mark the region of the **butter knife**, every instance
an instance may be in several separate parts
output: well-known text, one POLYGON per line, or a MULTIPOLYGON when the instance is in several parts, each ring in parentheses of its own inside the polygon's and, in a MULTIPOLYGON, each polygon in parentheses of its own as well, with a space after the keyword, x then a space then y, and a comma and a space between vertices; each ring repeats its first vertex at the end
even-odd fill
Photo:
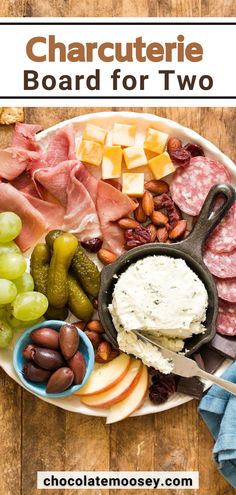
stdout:
POLYGON ((158 348, 162 355, 170 361, 173 362, 173 373, 183 377, 191 377, 196 376, 201 378, 206 379, 226 390, 236 396, 236 384, 223 379, 209 373, 203 370, 199 367, 195 361, 180 354, 175 353, 163 347, 149 338, 145 336, 137 330, 133 330, 137 337, 141 339, 144 343, 149 343, 158 348))

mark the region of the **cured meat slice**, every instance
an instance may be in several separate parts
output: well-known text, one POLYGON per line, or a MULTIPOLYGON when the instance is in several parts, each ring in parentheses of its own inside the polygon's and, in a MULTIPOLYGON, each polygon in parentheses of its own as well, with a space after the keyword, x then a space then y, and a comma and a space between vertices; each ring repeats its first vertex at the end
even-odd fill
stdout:
POLYGON ((80 162, 78 162, 75 175, 78 180, 82 183, 87 190, 91 197, 95 205, 96 205, 97 192, 98 184, 98 179, 92 175, 90 173, 84 164, 80 162))
POLYGON ((39 159, 39 153, 34 151, 30 151, 18 148, 8 148, 4 150, 0 150, 0 178, 2 178, 10 181, 14 179, 20 175, 29 165, 30 161, 35 161, 39 159))
POLYGON ((221 279, 215 278, 216 285, 219 297, 224 300, 229 302, 236 303, 236 277, 232 278, 226 279, 221 279))
POLYGON ((65 216, 63 225, 63 229, 75 234, 81 241, 91 239, 97 237, 101 237, 101 232, 100 225, 96 210, 95 205, 88 191, 80 180, 78 180, 77 173, 79 177, 83 165, 75 160, 69 160, 50 168, 39 170, 34 173, 34 179, 38 182, 58 200, 65 209, 65 216))
POLYGON ((37 151, 41 150, 41 146, 36 141, 35 137, 37 133, 41 130, 41 126, 37 125, 26 124, 16 123, 14 131, 12 141, 12 146, 32 151, 37 151))
POLYGON ((182 211, 190 215, 197 216, 200 212, 201 208, 208 193, 212 186, 224 182, 229 183, 232 181, 229 173, 225 166, 219 162, 206 157, 198 156, 191 159, 188 166, 178 168, 175 173, 170 188, 172 198, 182 211))
POLYGON ((210 236, 207 241, 207 245, 211 251, 215 253, 230 252, 236 249, 236 204, 234 204, 210 236))
POLYGON ((97 210, 101 226, 103 241, 103 247, 118 255, 122 254, 124 250, 124 245, 125 241, 124 236, 124 231, 115 223, 121 218, 127 216, 134 211, 137 205, 125 194, 124 194, 110 185, 101 180, 98 181, 97 204, 97 210))
POLYGON ((57 131, 51 136, 44 158, 47 163, 50 167, 58 164, 67 160, 73 160, 76 158, 75 149, 75 132, 73 127, 74 126, 70 125, 66 127, 57 131))
POLYGON ((219 311, 216 324, 216 329, 217 333, 224 335, 226 335, 232 337, 236 335, 236 305, 228 302, 228 303, 224 301, 220 301, 219 304, 219 311))
POLYGON ((63 219, 64 211, 61 207, 55 208, 55 205, 30 196, 19 191, 10 184, 8 183, 0 183, 0 211, 6 210, 15 212, 21 217, 23 226, 20 236, 17 238, 17 242, 22 250, 25 251, 37 242, 43 234, 52 228, 60 228, 63 219))
POLYGON ((214 254, 211 250, 207 248, 204 253, 204 262, 212 274, 219 278, 231 278, 236 277, 236 250, 232 251, 228 253, 214 254))

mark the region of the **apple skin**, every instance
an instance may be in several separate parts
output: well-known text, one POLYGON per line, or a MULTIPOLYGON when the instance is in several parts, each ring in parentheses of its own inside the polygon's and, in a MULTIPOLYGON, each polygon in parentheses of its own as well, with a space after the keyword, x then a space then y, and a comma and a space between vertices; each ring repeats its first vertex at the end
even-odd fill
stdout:
POLYGON ((106 409, 119 402, 126 398, 132 391, 138 382, 141 375, 142 369, 142 365, 141 361, 132 358, 132 360, 127 373, 120 382, 108 390, 103 393, 96 394, 88 396, 81 396, 81 402, 89 407, 93 407, 102 409, 106 409), (117 396, 114 397, 109 400, 109 397, 113 391, 117 388, 117 390, 122 387, 122 382, 128 380, 130 371, 133 375, 133 367, 137 367, 136 374, 132 377, 131 377, 129 382, 123 391, 117 392, 117 396), (92 399, 92 401, 89 400, 92 399))
POLYGON ((141 407, 146 397, 148 386, 148 374, 147 367, 143 364, 141 375, 136 385, 132 391, 124 400, 117 403, 110 408, 109 412, 107 417, 106 424, 111 424, 122 420, 128 417, 141 407))
POLYGON ((128 371, 129 365, 130 367, 131 357, 126 354, 121 354, 113 360, 107 363, 102 365, 97 369, 92 372, 88 380, 83 387, 76 392, 76 396, 77 395, 81 397, 85 396, 89 396, 104 392, 108 390, 121 381, 124 377, 128 371))

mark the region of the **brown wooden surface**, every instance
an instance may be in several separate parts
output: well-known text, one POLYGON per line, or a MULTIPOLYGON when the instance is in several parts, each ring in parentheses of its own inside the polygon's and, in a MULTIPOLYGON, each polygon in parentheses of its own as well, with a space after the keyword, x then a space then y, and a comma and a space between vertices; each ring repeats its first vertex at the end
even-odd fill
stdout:
MULTIPOLYGON (((160 492, 164 494, 232 495, 236 492, 218 475, 216 466, 212 459, 212 438, 199 416, 197 410, 197 402, 193 401, 176 409, 150 416, 129 419, 109 427, 105 425, 104 419, 83 416, 65 412, 43 402, 24 391, 0 370, 0 426, 1 436, 0 459, 0 495, 37 495, 47 493, 63 495, 64 490, 42 491, 36 489, 36 471, 42 470, 200 470, 200 491, 169 490, 160 492)), ((86 0, 2 0, 0 6, 0 16, 156 16, 236 16, 236 0, 159 0, 86 0)), ((234 160, 236 160, 235 140, 236 122, 236 113, 234 109, 212 108, 199 109, 187 108, 167 108, 165 109, 146 109, 146 111, 170 118, 192 128, 213 142, 234 160)), ((67 118, 91 111, 91 109, 50 109, 36 108, 26 110, 26 121, 30 123, 39 123, 45 128, 67 118)), ((128 494, 147 495, 154 492, 150 490, 111 490, 109 495, 128 494)), ((12 129, 3 127, 0 130, 0 146, 4 145, 9 139, 12 129)), ((108 495, 108 490, 96 490, 88 492, 92 495, 108 495)), ((65 494, 84 494, 83 490, 74 491, 67 490, 65 494)))

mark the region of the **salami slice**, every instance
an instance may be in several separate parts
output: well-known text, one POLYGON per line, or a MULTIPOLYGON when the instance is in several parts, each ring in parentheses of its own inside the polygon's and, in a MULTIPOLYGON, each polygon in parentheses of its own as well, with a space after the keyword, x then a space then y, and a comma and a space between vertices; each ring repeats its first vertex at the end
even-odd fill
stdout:
POLYGON ((227 301, 232 303, 236 303, 236 277, 232 278, 225 279, 215 278, 216 285, 218 293, 218 295, 222 300, 227 301))
POLYGON ((210 236, 207 241, 207 245, 211 251, 217 254, 224 252, 230 252, 236 249, 236 204, 234 204, 210 236))
POLYGON ((217 333, 224 335, 226 335, 232 337, 236 335, 236 305, 231 303, 228 303, 224 301, 220 301, 219 304, 219 311, 216 324, 216 329, 217 333))
POLYGON ((212 186, 224 182, 229 183, 232 181, 229 173, 225 166, 219 162, 206 157, 198 156, 191 159, 189 165, 185 167, 179 167, 175 173, 170 187, 172 198, 182 211, 190 215, 194 216, 198 215, 208 193, 212 186))
POLYGON ((211 273, 215 276, 219 278, 231 278, 236 277, 236 250, 232 251, 228 253, 214 254, 208 247, 204 253, 204 262, 208 268, 211 273))

